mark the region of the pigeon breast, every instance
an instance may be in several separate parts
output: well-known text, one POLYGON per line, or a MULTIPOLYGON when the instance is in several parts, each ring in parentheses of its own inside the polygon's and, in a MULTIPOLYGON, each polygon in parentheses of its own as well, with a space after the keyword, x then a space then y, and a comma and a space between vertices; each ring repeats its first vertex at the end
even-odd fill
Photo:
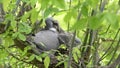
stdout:
POLYGON ((58 34, 56 32, 49 30, 43 30, 45 31, 41 31, 35 34, 34 38, 33 36, 33 41, 39 49, 47 51, 53 49, 57 49, 58 48, 60 44, 59 45, 58 34))

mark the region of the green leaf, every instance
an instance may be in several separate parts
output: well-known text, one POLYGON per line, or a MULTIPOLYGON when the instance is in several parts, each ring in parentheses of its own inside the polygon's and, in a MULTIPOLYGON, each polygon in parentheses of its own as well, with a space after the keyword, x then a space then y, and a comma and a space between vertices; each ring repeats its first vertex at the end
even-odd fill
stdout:
POLYGON ((62 61, 61 61, 58 63, 57 63, 56 67, 60 65, 66 61, 64 60, 62 61))
POLYGON ((12 34, 12 38, 15 38, 13 39, 17 38, 17 35, 18 37, 19 32, 16 32, 12 34))
POLYGON ((9 3, 10 5, 10 0, 3 0, 3 7, 4 11, 8 11, 9 3))
POLYGON ((65 1, 63 0, 52 0, 52 3, 57 7, 62 8, 60 9, 65 9, 66 5, 65 6, 65 1))
POLYGON ((9 36, 8 36, 4 38, 3 41, 2 45, 9 47, 10 45, 14 45, 14 43, 13 39, 9 36))
POLYGON ((4 0, 0 0, 0 3, 4 2, 2 1, 4 0))
POLYGON ((52 12, 51 8, 49 8, 45 10, 44 15, 45 18, 49 16, 52 12))
POLYGON ((110 24, 114 24, 117 20, 117 18, 116 14, 110 13, 106 13, 105 16, 106 19, 110 24))
POLYGON ((58 12, 60 10, 57 8, 52 8, 50 9, 54 12, 58 12))
POLYGON ((78 64, 78 60, 80 57, 80 51, 78 47, 74 47, 72 51, 73 57, 76 63, 77 62, 78 64))
POLYGON ((83 5, 81 9, 81 13, 85 16, 88 16, 88 5, 84 4, 83 5))
POLYGON ((43 9, 43 10, 47 8, 49 5, 50 0, 45 1, 47 0, 38 0, 38 1, 41 5, 41 9, 43 9))
POLYGON ((100 15, 92 16, 88 19, 88 24, 91 29, 97 29, 102 25, 103 19, 103 15, 102 14, 98 14, 100 15))
POLYGON ((59 11, 58 8, 56 8, 50 7, 46 9, 44 13, 44 17, 46 18, 47 17, 51 14, 52 16, 53 13, 57 13, 59 11))
POLYGON ((79 11, 74 8, 73 9, 72 8, 70 12, 73 19, 74 17, 75 21, 77 17, 78 16, 76 12, 79 11))
POLYGON ((115 23, 110 26, 115 29, 119 29, 120 25, 119 27, 119 22, 117 20, 115 23))
POLYGON ((73 53, 73 57, 76 63, 77 62, 78 64, 78 57, 76 53, 73 53))
POLYGON ((26 38, 23 34, 19 33, 18 36, 20 40, 25 41, 26 39, 26 38))
POLYGON ((105 13, 104 18, 105 20, 106 18, 107 23, 111 24, 112 27, 116 29, 120 28, 119 27, 119 24, 118 19, 119 19, 117 15, 114 13, 105 13))
POLYGON ((105 19, 109 22, 107 23, 113 24, 117 21, 117 17, 116 14, 112 13, 106 13, 104 17, 105 17, 105 19))
POLYGON ((26 46, 24 49, 24 51, 27 51, 31 49, 31 47, 30 46, 26 46))
POLYGON ((6 61, 6 57, 10 55, 6 52, 6 50, 1 49, 0 52, 0 64, 4 64, 2 63, 6 61))
POLYGON ((79 30, 79 29, 83 30, 82 29, 86 28, 87 24, 87 18, 83 18, 79 20, 72 26, 71 30, 72 29, 79 30))
POLYGON ((66 22, 70 21, 72 17, 72 14, 69 10, 64 17, 64 21, 66 22))
MULTIPOLYGON (((67 22, 72 21, 76 20, 77 16, 77 12, 76 14, 77 10, 73 8, 73 10, 72 8, 69 12, 68 10, 64 17, 64 21, 67 22)), ((71 23, 72 23, 73 22, 71 22, 71 23)))
POLYGON ((79 59, 80 55, 80 51, 78 47, 74 47, 72 51, 72 53, 76 53, 79 59))
POLYGON ((50 57, 48 56, 46 56, 44 60, 44 64, 45 68, 48 68, 50 63, 50 57))
POLYGON ((17 24, 17 22, 16 21, 12 21, 11 24, 12 28, 15 29, 17 24))
POLYGON ((31 6, 34 7, 36 5, 37 1, 38 0, 30 0, 31 6))
POLYGON ((26 22, 28 18, 30 15, 31 11, 24 13, 24 15, 23 15, 21 20, 24 22, 26 22))
POLYGON ((89 24, 90 28, 95 29, 96 29, 99 24, 99 19, 97 17, 93 16, 89 18, 89 24))
POLYGON ((64 68, 67 68, 68 64, 68 62, 64 62, 64 68))
POLYGON ((38 17, 38 11, 37 13, 36 9, 32 9, 31 14, 31 18, 30 18, 33 24, 34 23, 35 23, 38 17))
MULTIPOLYGON (((6 14, 5 16, 6 20, 15 21, 15 16, 12 14, 6 14)), ((11 25, 12 25, 12 24, 11 23, 11 25)))
POLYGON ((40 56, 36 56, 36 59, 41 62, 42 62, 42 57, 40 56))
POLYGON ((97 4, 98 6, 99 0, 86 0, 86 3, 89 3, 87 4, 94 8, 96 8, 97 4))
POLYGON ((31 28, 28 24, 23 22, 24 23, 19 23, 18 28, 19 26, 18 31, 21 32, 26 32, 24 33, 29 34, 30 33, 32 29, 31 28))
POLYGON ((36 55, 32 54, 27 61, 28 62, 32 61, 33 59, 34 61, 35 56, 36 55))
POLYGON ((49 54, 42 52, 44 53, 40 54, 41 57, 44 58, 49 54))
POLYGON ((25 56, 27 54, 28 50, 31 50, 31 47, 30 46, 26 46, 24 49, 23 53, 22 51, 22 56, 25 56))

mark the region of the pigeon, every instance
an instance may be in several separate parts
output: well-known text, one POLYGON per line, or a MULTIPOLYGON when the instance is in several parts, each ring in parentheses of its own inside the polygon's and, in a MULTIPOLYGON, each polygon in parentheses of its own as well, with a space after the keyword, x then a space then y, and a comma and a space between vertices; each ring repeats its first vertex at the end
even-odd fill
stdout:
MULTIPOLYGON (((42 53, 41 52, 53 50, 57 50, 61 44, 64 44, 69 45, 69 43, 71 40, 73 36, 73 34, 66 32, 61 32, 60 34, 54 26, 53 21, 55 21, 51 18, 47 18, 45 21, 46 25, 45 29, 38 32, 39 33, 34 34, 34 36, 32 36, 28 39, 27 40, 32 46, 33 47, 33 51, 37 53, 38 54, 42 53)), ((74 45, 79 45, 81 43, 80 39, 76 37, 74 41, 74 45)))

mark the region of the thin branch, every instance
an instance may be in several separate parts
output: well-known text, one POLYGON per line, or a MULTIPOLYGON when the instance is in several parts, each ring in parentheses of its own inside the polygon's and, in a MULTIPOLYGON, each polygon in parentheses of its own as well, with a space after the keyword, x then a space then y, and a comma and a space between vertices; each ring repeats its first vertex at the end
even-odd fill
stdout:
POLYGON ((71 68, 72 56, 72 51, 74 44, 76 34, 76 30, 75 30, 73 35, 72 42, 70 45, 69 52, 69 56, 68 63, 67 67, 68 66, 67 68, 71 68))
MULTIPOLYGON (((88 35, 89 37, 89 31, 90 31, 87 27, 86 32, 86 34, 84 40, 82 47, 83 45, 83 47, 87 45, 88 35)), ((81 53, 83 56, 85 48, 83 48, 81 52, 83 53, 81 53)))
POLYGON ((81 17, 81 12, 79 11, 77 20, 79 20, 81 17))
POLYGON ((69 10, 71 7, 71 2, 73 1, 69 0, 70 1, 69 4, 69 10))
MULTIPOLYGON (((67 30, 69 33, 70 24, 69 20, 67 23, 67 30)), ((71 8, 71 0, 68 1, 70 1, 69 4, 69 12, 71 8)))
MULTIPOLYGON (((95 38, 97 38, 97 33, 98 35, 97 30, 94 30, 90 29, 90 35, 88 45, 90 45, 90 46, 86 48, 86 51, 82 53, 84 53, 84 57, 88 62, 89 57, 91 52, 90 53, 91 48, 92 47, 89 47, 92 45, 94 44, 95 38)), ((105 6, 106 2, 107 1, 103 2, 101 0, 100 11, 103 12, 105 6), (105 4, 103 4, 104 2, 105 4)), ((94 8, 91 13, 91 17, 92 16, 96 15, 97 11, 97 6, 95 10, 94 8)), ((95 63, 97 63, 96 61, 95 63)))
POLYGON ((108 68, 115 68, 119 63, 120 65, 120 54, 119 54, 116 60, 111 64, 110 64, 108 68))
MULTIPOLYGON (((101 57, 98 62, 99 63, 102 59, 103 61, 103 59, 107 53, 111 48, 114 43, 114 41, 110 44, 110 46, 109 47, 101 57)), ((120 30, 119 28, 114 38, 114 40, 116 39, 120 31, 120 30)))
POLYGON ((120 38, 119 36, 119 40, 115 48, 115 50, 112 57, 108 63, 107 65, 109 65, 115 56, 115 54, 117 51, 119 47, 120 43, 120 38))
POLYGON ((120 0, 118 1, 118 5, 120 6, 120 0))
POLYGON ((107 33, 111 26, 112 25, 109 25, 105 32, 101 33, 100 35, 107 33))
POLYGON ((3 5, 4 4, 0 3, 0 15, 5 15, 5 13, 3 9, 3 5))
POLYGON ((100 7, 100 11, 103 12, 105 7, 105 5, 106 5, 108 0, 102 0, 104 1, 101 0, 100 7))

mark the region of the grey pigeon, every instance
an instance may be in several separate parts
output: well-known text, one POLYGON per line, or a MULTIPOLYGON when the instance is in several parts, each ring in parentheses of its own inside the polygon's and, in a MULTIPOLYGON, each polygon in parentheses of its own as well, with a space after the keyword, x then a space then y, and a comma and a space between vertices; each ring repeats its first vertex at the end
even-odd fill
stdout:
MULTIPOLYGON (((69 43, 73 36, 73 34, 67 33, 64 32, 60 33, 56 30, 57 29, 53 27, 53 19, 51 18, 47 18, 45 21, 46 25, 45 29, 40 31, 33 36, 32 36, 28 39, 26 40, 32 45, 33 49, 32 50, 38 54, 39 54, 44 51, 48 51, 53 49, 57 50, 55 49, 59 49, 57 48, 62 44, 70 45, 69 44, 69 43)), ((77 45, 81 43, 81 41, 77 38, 75 38, 74 44, 77 45)))
MULTIPOLYGON (((62 33, 60 34, 51 30, 43 30, 45 31, 41 31, 35 34, 35 36, 32 36, 32 38, 31 42, 34 43, 39 50, 39 51, 43 52, 41 51, 48 51, 52 49, 56 49, 54 50, 58 49, 58 47, 62 44, 70 45, 69 44, 69 43, 72 38, 72 34, 66 33, 62 33)), ((79 45, 81 43, 80 39, 76 38, 75 37, 74 45, 79 45)))

